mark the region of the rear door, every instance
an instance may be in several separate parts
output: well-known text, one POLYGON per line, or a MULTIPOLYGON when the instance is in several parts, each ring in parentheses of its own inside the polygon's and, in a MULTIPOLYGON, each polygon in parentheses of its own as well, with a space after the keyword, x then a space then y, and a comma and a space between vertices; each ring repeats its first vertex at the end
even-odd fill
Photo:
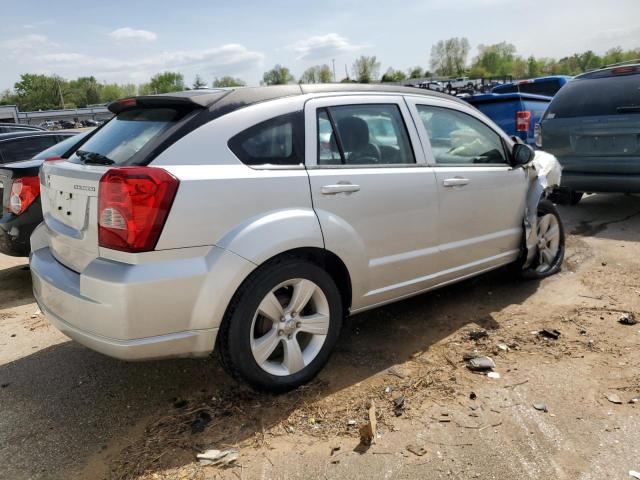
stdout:
POLYGON ((428 161, 434 165, 439 197, 439 217, 438 240, 442 252, 443 280, 447 281, 507 263, 517 258, 521 241, 527 188, 526 176, 523 169, 510 167, 507 137, 472 109, 464 105, 445 100, 406 97, 426 146, 430 144, 428 161))
POLYGON ((306 163, 309 175, 313 204, 321 225, 326 247, 340 256, 351 271, 353 280, 353 309, 380 303, 427 288, 436 282, 435 275, 440 269, 437 245, 437 225, 438 207, 434 170, 425 163, 420 140, 402 97, 382 95, 347 95, 309 100, 305 107, 306 141, 306 163))

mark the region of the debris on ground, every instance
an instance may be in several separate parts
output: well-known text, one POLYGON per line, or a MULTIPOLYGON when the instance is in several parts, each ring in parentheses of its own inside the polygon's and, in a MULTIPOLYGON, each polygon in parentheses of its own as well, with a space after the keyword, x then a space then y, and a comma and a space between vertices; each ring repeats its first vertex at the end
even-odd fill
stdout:
POLYGON ((500 379, 500 374, 497 372, 488 372, 487 375, 488 378, 495 379, 500 379))
POLYGON ((623 403, 621 399, 618 394, 608 392, 608 393, 605 394, 605 396, 609 402, 616 404, 621 404, 623 403))
POLYGON ((503 343, 499 343, 501 344, 497 344, 497 348, 500 350, 505 351, 509 351, 510 349, 511 348, 507 345, 503 343))
POLYGON ((216 465, 227 466, 233 463, 238 459, 239 451, 236 449, 231 448, 226 450, 210 449, 202 453, 196 455, 201 465, 216 465))
POLYGON ((629 476, 630 476, 636 479, 640 479, 640 472, 632 470, 629 471, 629 476))
POLYGON ((376 411, 374 402, 372 400, 368 412, 368 421, 361 426, 359 431, 360 435, 360 442, 362 445, 369 446, 374 443, 375 443, 375 439, 377 430, 376 411))
POLYGON ((406 446, 407 451, 411 452, 417 456, 422 456, 426 454, 427 452, 425 448, 424 447, 412 444, 410 444, 406 446))
POLYGON ((635 404, 640 402, 640 396, 636 396, 632 398, 631 398, 628 403, 635 404))
POLYGON ((635 317, 634 313, 630 312, 626 312, 628 313, 625 313, 620 317, 618 321, 620 324, 627 325, 631 326, 637 324, 638 322, 635 318, 635 317))
POLYGON ((384 393, 387 394, 392 392, 393 391, 393 387, 391 386, 386 386, 384 390, 384 393))
POLYGON ((496 366, 494 361, 490 357, 484 356, 477 356, 467 360, 467 366, 470 370, 475 371, 483 371, 492 369, 496 366))
POLYGON ((190 424, 192 434, 200 433, 204 431, 205 427, 210 423, 212 419, 211 415, 207 412, 203 410, 198 410, 200 411, 196 412, 195 418, 190 424))
POLYGON ((544 403, 536 403, 532 405, 536 410, 544 412, 548 412, 548 408, 546 404, 544 403))
POLYGON ((539 332, 540 335, 552 339, 557 340, 561 334, 557 329, 544 329, 539 332))
POLYGON ((402 395, 393 400, 394 410, 394 415, 397 416, 401 416, 404 410, 405 406, 405 397, 402 395))
POLYGON ((488 337, 488 332, 485 330, 476 330, 468 333, 468 335, 469 339, 475 341, 488 337))

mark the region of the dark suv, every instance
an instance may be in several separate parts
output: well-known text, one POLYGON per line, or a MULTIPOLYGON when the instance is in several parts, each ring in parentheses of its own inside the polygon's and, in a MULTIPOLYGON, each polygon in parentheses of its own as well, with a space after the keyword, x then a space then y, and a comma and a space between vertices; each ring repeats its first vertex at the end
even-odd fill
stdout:
POLYGON ((601 69, 580 75, 561 88, 552 101, 542 119, 538 133, 537 144, 546 151, 556 156, 563 167, 563 192, 558 193, 566 203, 577 204, 584 192, 640 193, 640 63, 601 69))

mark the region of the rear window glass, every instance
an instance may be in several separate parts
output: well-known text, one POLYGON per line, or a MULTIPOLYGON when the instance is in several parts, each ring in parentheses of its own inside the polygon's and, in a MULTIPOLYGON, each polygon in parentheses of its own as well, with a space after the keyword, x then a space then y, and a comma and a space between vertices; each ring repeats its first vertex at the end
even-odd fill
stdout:
POLYGON ((37 154, 33 159, 44 159, 50 157, 57 156, 61 156, 68 152, 71 149, 91 132, 84 132, 79 134, 71 136, 49 148, 37 154))
POLYGON ((551 102, 545 115, 546 119, 592 116, 614 115, 632 113, 640 113, 640 75, 629 75, 625 76, 597 78, 570 81, 561 89, 551 102))
POLYGON ((549 96, 553 97, 558 92, 562 86, 558 80, 549 80, 551 81, 524 83, 497 87, 492 91, 503 94, 508 93, 524 93, 549 96))
POLYGON ((0 150, 3 162, 12 162, 30 159, 43 150, 51 146, 57 142, 57 137, 49 135, 45 135, 43 136, 38 136, 15 139, 6 142, 0 143, 0 150))
MULTIPOLYGON (((81 151, 94 154, 94 158, 100 156, 106 157, 117 165, 127 164, 132 158, 137 153, 150 142, 176 124, 184 115, 183 111, 173 108, 137 108, 120 113, 105 125, 82 146, 81 151)), ((71 160, 80 161, 76 153, 71 158, 71 160)))
POLYGON ((232 152, 244 163, 251 166, 264 165, 296 165, 303 164, 304 147, 303 142, 303 122, 302 111, 279 116, 257 124, 241 132, 229 140, 228 145, 232 152))

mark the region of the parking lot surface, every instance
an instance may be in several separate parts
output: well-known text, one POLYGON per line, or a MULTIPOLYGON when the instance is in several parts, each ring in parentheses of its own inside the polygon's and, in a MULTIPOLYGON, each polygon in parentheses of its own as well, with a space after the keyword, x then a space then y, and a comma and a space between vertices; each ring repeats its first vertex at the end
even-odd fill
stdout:
POLYGON ((228 379, 214 359, 124 363, 90 351, 59 334, 37 310, 32 294, 27 259, 0 256, 0 477, 15 479, 83 478, 473 478, 587 479, 626 478, 629 470, 640 470, 639 403, 628 403, 640 394, 640 325, 623 325, 617 320, 628 311, 640 318, 640 196, 592 195, 576 206, 561 208, 567 234, 567 256, 562 273, 540 282, 516 282, 502 270, 351 318, 327 368, 310 385, 280 397, 254 393, 228 379), (198 465, 195 455, 208 448, 238 448, 238 462, 229 468, 198 465), (462 355, 474 349, 493 358, 500 379, 468 371, 462 355), (372 400, 378 415, 378 437, 370 448, 359 446, 358 426, 364 422, 372 400), (542 328, 561 332, 556 340, 538 334, 542 328))

